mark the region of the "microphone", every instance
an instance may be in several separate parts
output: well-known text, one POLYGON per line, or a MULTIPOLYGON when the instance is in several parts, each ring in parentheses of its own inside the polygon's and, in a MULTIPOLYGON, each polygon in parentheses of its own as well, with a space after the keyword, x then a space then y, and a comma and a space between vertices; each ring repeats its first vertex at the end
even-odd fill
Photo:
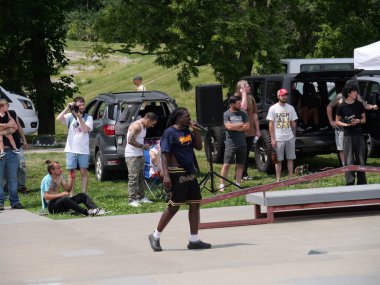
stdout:
POLYGON ((195 121, 191 122, 193 123, 193 125, 202 130, 207 132, 208 130, 208 128, 201 125, 197 122, 195 121))

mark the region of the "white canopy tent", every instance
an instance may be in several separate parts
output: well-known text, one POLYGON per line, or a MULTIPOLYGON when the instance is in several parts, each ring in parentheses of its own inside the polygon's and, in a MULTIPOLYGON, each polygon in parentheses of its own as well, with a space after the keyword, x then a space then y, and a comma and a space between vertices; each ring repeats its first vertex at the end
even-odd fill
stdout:
POLYGON ((354 49, 354 68, 360 69, 371 70, 380 70, 380 41, 368 45, 354 49))

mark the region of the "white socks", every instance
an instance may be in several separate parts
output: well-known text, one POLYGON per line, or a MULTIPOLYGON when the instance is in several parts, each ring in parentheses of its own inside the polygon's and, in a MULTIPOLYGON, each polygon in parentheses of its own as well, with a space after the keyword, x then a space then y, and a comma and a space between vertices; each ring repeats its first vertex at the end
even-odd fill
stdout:
POLYGON ((194 235, 192 234, 191 233, 189 241, 191 242, 195 242, 199 241, 199 238, 197 234, 194 235))
POLYGON ((161 232, 160 232, 156 229, 153 234, 153 237, 157 239, 160 239, 161 232))

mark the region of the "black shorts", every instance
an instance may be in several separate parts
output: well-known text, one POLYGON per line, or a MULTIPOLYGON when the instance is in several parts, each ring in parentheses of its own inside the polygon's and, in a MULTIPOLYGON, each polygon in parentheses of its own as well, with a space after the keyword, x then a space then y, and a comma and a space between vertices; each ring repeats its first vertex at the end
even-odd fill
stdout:
POLYGON ((184 204, 196 203, 200 203, 202 199, 200 188, 198 184, 197 179, 195 174, 189 174, 182 168, 169 168, 169 173, 172 185, 171 192, 172 190, 172 195, 171 199, 167 203, 168 205, 177 206, 184 204))

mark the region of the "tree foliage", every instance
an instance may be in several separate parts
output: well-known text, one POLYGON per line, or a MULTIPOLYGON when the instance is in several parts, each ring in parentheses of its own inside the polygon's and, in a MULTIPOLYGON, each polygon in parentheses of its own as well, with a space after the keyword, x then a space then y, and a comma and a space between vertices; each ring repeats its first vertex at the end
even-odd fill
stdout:
POLYGON ((348 0, 344 1, 320 0, 315 1, 305 0, 295 0, 293 5, 294 9, 290 10, 289 14, 295 28, 289 34, 289 44, 286 50, 286 55, 290 57, 309 57, 313 58, 318 57, 353 57, 353 52, 355 48, 369 44, 380 39, 380 26, 378 23, 378 18, 380 14, 380 6, 378 0, 348 0))
POLYGON ((60 68, 64 67, 68 62, 64 54, 64 45, 66 36, 65 19, 65 12, 71 8, 71 0, 54 1, 50 0, 35 0, 31 1, 25 0, 1 0, 0 21, 0 76, 1 84, 7 89, 30 97, 34 102, 37 109, 40 123, 39 134, 55 134, 55 112, 63 106, 66 98, 72 96, 76 90, 69 86, 73 81, 72 77, 63 76, 56 82, 51 82, 51 76, 58 75, 60 68))
POLYGON ((198 74, 200 66, 210 64, 213 68, 217 79, 226 86, 232 86, 241 76, 256 73, 279 71, 279 59, 285 57, 303 58, 308 57, 352 57, 354 48, 368 44, 379 39, 379 26, 376 18, 380 13, 378 0, 361 1, 357 0, 338 1, 328 0, 291 0, 287 1, 219 0, 142 0, 138 1, 122 0, 110 0, 102 12, 96 29, 101 39, 107 42, 121 42, 125 44, 124 51, 130 53, 135 46, 141 45, 146 53, 157 53, 156 63, 169 68, 180 67, 178 78, 182 88, 186 90, 190 89, 190 78, 198 74))
POLYGON ((157 57, 156 63, 169 68, 179 67, 178 79, 183 89, 187 90, 191 89, 190 78, 198 75, 199 67, 208 64, 212 66, 219 81, 229 87, 240 77, 251 73, 254 62, 256 59, 258 71, 271 70, 279 67, 279 57, 281 53, 281 46, 275 43, 283 36, 284 32, 280 28, 281 23, 280 18, 275 16, 283 1, 262 1, 222 0, 206 1, 192 0, 178 1, 168 0, 154 1, 144 0, 140 1, 114 0, 103 10, 97 26, 101 39, 107 42, 121 41, 125 43, 124 50, 129 53, 136 45, 141 45, 147 53, 155 53, 157 57))

